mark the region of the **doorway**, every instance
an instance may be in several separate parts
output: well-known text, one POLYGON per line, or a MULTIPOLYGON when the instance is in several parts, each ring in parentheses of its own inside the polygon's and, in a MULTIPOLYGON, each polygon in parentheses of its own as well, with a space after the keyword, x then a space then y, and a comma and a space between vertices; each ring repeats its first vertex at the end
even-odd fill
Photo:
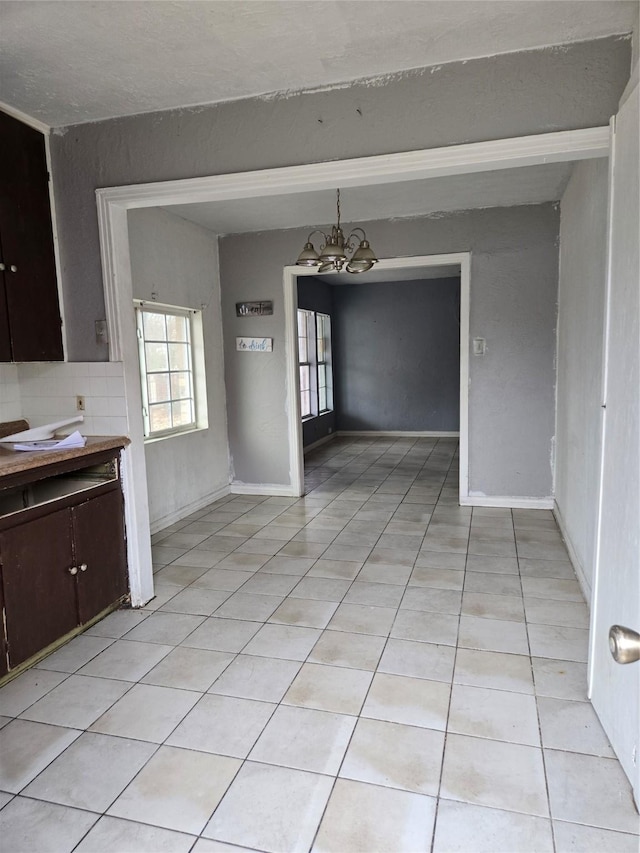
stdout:
MULTIPOLYGON (((153 579, 149 529, 149 516, 138 366, 137 344, 130 307, 133 298, 127 220, 127 210, 183 204, 241 202, 282 198, 292 194, 316 193, 341 187, 379 187, 386 197, 387 187, 437 177, 517 168, 530 165, 607 156, 608 138, 606 131, 589 129, 470 144, 420 151, 251 172, 97 190, 98 218, 111 360, 123 363, 130 444, 123 454, 123 470, 132 606, 141 606, 153 597, 153 579)), ((290 485, 292 495, 302 487, 302 445, 292 439, 299 431, 299 406, 293 372, 292 323, 286 322, 288 402, 285 418, 288 422, 290 485)), ((285 269, 285 310, 288 318, 295 317, 295 284, 292 276, 305 274, 299 267, 285 269)), ((461 449, 460 502, 469 504, 468 461, 465 446, 461 449)), ((465 396, 461 401, 461 435, 469 430, 465 396)), ((468 256, 460 258, 463 282, 469 273, 468 256)), ((380 261, 380 269, 397 267, 398 261, 380 261)), ((415 264, 416 258, 403 258, 400 263, 415 264)), ((468 339, 468 330, 460 330, 463 341, 468 339)))
MULTIPOLYGON (((471 258, 470 253, 448 254, 389 259, 382 260, 377 264, 373 278, 368 274, 370 280, 416 280, 437 268, 446 269, 455 268, 460 274, 460 316, 459 431, 460 453, 459 495, 461 504, 469 500, 468 435, 469 341, 470 293, 470 278, 471 258)), ((293 265, 284 269, 285 320, 287 340, 287 395, 289 420, 291 485, 296 495, 304 495, 304 460, 302 420, 300 406, 300 383, 298 365, 297 326, 297 312, 298 304, 297 289, 298 279, 318 274, 313 270, 307 270, 293 265)), ((335 274, 324 274, 328 278, 335 274)))

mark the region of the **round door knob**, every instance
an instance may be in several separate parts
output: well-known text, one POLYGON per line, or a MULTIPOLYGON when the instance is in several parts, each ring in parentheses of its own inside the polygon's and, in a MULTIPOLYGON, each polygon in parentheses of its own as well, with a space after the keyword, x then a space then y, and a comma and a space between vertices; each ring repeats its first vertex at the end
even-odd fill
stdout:
POLYGON ((4 263, 0 262, 0 271, 5 271, 6 267, 6 265, 4 263))
POLYGON ((10 271, 13 273, 16 273, 18 269, 16 265, 11 265, 10 267, 10 271))
POLYGON ((609 645, 612 656, 617 663, 626 664, 640 660, 640 634, 632 629, 619 625, 615 625, 610 628, 609 635, 609 645))
POLYGON ((86 563, 84 563, 80 565, 79 568, 81 572, 85 572, 87 570, 88 566, 86 563))
POLYGON ((75 566, 73 566, 68 569, 68 570, 71 575, 77 575, 78 571, 78 568, 75 566))

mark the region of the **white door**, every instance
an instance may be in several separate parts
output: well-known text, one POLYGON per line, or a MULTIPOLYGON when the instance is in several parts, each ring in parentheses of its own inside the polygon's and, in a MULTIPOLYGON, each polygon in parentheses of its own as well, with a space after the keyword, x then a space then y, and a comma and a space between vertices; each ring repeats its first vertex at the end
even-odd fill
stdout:
POLYGON ((639 91, 637 83, 614 121, 612 146, 607 315, 605 358, 602 472, 596 577, 593 601, 590 670, 592 701, 616 753, 634 789, 636 804, 640 803, 639 743, 640 739, 640 661, 623 665, 614 662, 609 651, 608 637, 610 626, 620 624, 640 633, 640 420, 639 409, 640 387, 640 267, 638 247, 639 220, 639 91))

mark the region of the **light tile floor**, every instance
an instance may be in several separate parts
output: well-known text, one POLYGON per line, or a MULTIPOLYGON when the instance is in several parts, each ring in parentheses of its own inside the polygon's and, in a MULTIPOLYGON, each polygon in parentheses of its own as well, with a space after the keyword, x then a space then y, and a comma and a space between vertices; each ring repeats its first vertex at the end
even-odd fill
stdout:
POLYGON ((0 811, 2 850, 8 853, 213 851, 462 852, 638 851, 638 818, 627 782, 586 697, 587 609, 550 512, 457 507, 457 446, 452 440, 340 440, 308 457, 306 498, 227 497, 153 537, 158 595, 144 610, 116 612, 0 690, 0 811))

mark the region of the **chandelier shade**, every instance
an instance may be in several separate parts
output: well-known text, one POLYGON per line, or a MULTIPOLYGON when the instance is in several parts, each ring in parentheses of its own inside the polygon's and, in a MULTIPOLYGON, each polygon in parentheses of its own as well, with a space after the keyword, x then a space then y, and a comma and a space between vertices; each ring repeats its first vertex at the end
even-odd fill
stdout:
POLYGON ((340 223, 340 190, 337 189, 337 224, 332 226, 331 233, 327 234, 319 230, 315 230, 310 233, 304 246, 296 261, 297 265, 308 267, 317 267, 319 272, 340 271, 345 267, 347 272, 355 274, 368 271, 378 260, 367 239, 365 231, 358 227, 353 229, 346 239, 340 223), (312 238, 315 233, 321 234, 323 242, 320 247, 320 252, 316 251, 312 238), (350 260, 347 253, 351 254, 350 260))

